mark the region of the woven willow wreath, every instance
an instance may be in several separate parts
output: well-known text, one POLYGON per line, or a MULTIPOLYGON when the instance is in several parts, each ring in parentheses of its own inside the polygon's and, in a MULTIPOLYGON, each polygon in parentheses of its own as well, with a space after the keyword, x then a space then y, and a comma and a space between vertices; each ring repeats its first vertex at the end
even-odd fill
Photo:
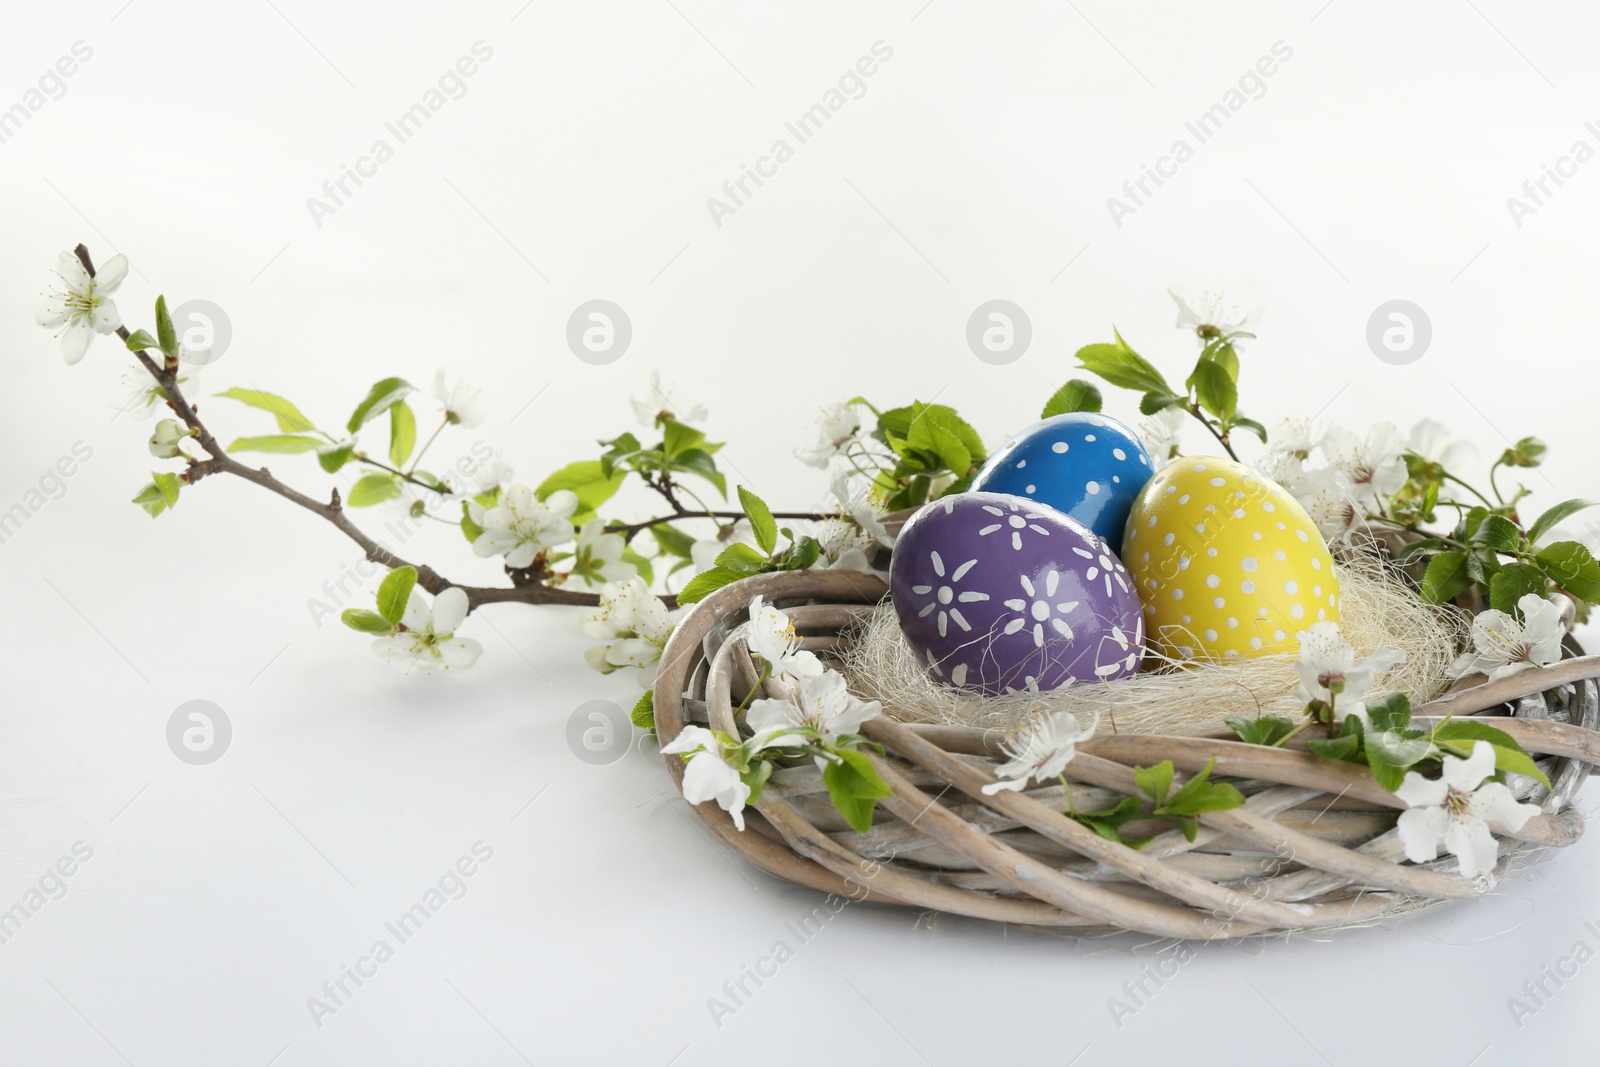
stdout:
MULTIPOLYGON (((1443 717, 1485 714, 1536 758, 1553 787, 1514 777, 1518 797, 1542 809, 1515 835, 1498 835, 1499 863, 1488 878, 1463 879, 1451 859, 1409 864, 1394 827, 1403 802, 1376 782, 1366 768, 1297 751, 1208 737, 1107 733, 1081 744, 1067 771, 1073 802, 1088 808, 1139 795, 1133 768, 1170 760, 1181 774, 1195 775, 1211 762, 1249 798, 1240 809, 1202 814, 1194 841, 1154 823, 1155 838, 1139 850, 1109 840, 1064 814, 1070 799, 1059 785, 985 795, 1002 754, 998 730, 897 723, 893 707, 861 728, 886 754, 869 756, 892 791, 868 833, 853 832, 830 803, 819 772, 810 762, 777 770, 751 810, 744 833, 713 803, 698 804, 694 811, 721 840, 763 870, 811 888, 856 899, 1006 922, 1093 932, 1115 928, 1163 937, 1205 940, 1363 924, 1426 904, 1484 894, 1517 861, 1539 847, 1570 845, 1582 834, 1583 817, 1567 803, 1600 759, 1600 657, 1579 656, 1569 640, 1566 660, 1453 694, 1415 709, 1419 726, 1443 717)), ((755 595, 782 605, 815 653, 835 657, 887 590, 878 579, 836 570, 763 574, 725 586, 696 605, 665 648, 655 690, 656 728, 664 745, 694 722, 738 736, 749 734, 736 711, 759 679, 744 639, 746 609, 755 595)), ((681 789, 685 760, 667 755, 666 765, 681 789)))

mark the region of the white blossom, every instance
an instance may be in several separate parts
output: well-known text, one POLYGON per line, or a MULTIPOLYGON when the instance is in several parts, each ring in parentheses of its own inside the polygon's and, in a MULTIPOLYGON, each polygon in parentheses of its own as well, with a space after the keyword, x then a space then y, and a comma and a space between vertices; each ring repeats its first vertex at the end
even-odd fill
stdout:
POLYGON ((606 674, 622 669, 637 669, 640 683, 648 685, 650 675, 675 627, 676 618, 651 591, 642 578, 636 576, 625 581, 603 587, 598 608, 584 616, 581 629, 585 635, 602 643, 589 647, 584 656, 592 668, 606 674))
POLYGON ((1494 609, 1485 610, 1474 618, 1471 637, 1474 650, 1461 655, 1448 670, 1455 679, 1474 673, 1485 673, 1491 681, 1537 666, 1546 666, 1561 660, 1561 644, 1565 631, 1562 612, 1557 603, 1530 592, 1519 599, 1517 606, 1524 619, 1520 624, 1514 616, 1494 609))
POLYGON ((1398 833, 1408 859, 1420 863, 1436 859, 1440 843, 1460 861, 1460 875, 1471 879, 1492 873, 1498 857, 1498 846, 1491 832, 1516 833, 1541 810, 1534 804, 1518 803, 1506 784, 1485 781, 1495 770, 1494 748, 1488 741, 1475 741, 1471 757, 1465 760, 1447 754, 1443 757, 1441 778, 1428 780, 1412 770, 1394 792, 1408 806, 1398 819, 1398 833))
POLYGON ((627 544, 622 534, 605 532, 605 522, 597 517, 586 522, 578 531, 574 553, 570 568, 570 577, 589 584, 618 583, 627 581, 638 573, 636 565, 623 559, 627 544))
POLYGON ((1002 780, 982 786, 984 794, 994 795, 1003 790, 1022 791, 1030 779, 1044 783, 1061 775, 1066 765, 1076 754, 1075 745, 1092 738, 1098 724, 1098 715, 1087 729, 1082 729, 1076 716, 1067 711, 1057 711, 1032 720, 1015 735, 1001 744, 1009 760, 995 769, 995 774, 1002 780))
POLYGON ((739 771, 727 761, 722 739, 712 731, 700 726, 691 724, 686 726, 674 740, 660 749, 663 754, 683 756, 687 762, 681 790, 687 802, 695 805, 714 799, 722 809, 728 812, 739 832, 745 829, 743 811, 751 793, 750 787, 742 781, 739 771))
POLYGON ((458 462, 449 478, 452 490, 449 496, 450 502, 458 504, 470 502, 473 498, 501 487, 510 485, 514 478, 514 470, 498 449, 487 457, 473 456, 464 458, 458 462))
POLYGON ((1158 469, 1174 458, 1181 454, 1181 432, 1189 417, 1188 413, 1180 406, 1174 405, 1163 409, 1151 417, 1141 421, 1139 431, 1147 452, 1151 457, 1154 467, 1158 469))
POLYGON ((1168 290, 1178 309, 1177 328, 1194 331, 1203 346, 1218 339, 1252 338, 1262 313, 1260 307, 1246 310, 1219 293, 1204 290, 1196 296, 1187 296, 1168 290))
POLYGON ((847 472, 839 472, 833 479, 830 486, 830 493, 843 516, 855 524, 868 537, 883 547, 893 549, 896 539, 888 533, 881 520, 881 513, 873 499, 871 479, 859 476, 853 477, 847 472))
POLYGON ((1455 440, 1446 427, 1432 418, 1425 418, 1413 426, 1407 441, 1408 450, 1429 463, 1439 465, 1452 474, 1458 473, 1473 463, 1477 454, 1476 449, 1470 441, 1455 440))
POLYGON ((570 518, 579 505, 576 495, 567 490, 557 490, 541 501, 533 490, 523 485, 515 485, 504 492, 496 506, 489 507, 473 502, 468 505, 469 517, 482 531, 473 542, 473 551, 480 556, 504 555, 506 566, 516 569, 529 567, 541 551, 572 540, 574 531, 570 518))
POLYGON ((56 273, 61 287, 46 294, 36 310, 35 319, 40 326, 53 329, 60 327, 61 352, 66 363, 71 366, 81 360, 94 334, 112 334, 123 324, 115 304, 110 298, 125 278, 129 268, 125 255, 117 254, 102 264, 96 275, 91 276, 78 257, 68 250, 59 254, 56 273))
POLYGON ((827 670, 812 676, 796 687, 793 700, 761 698, 752 703, 747 715, 748 725, 759 735, 766 735, 762 744, 781 746, 783 737, 795 728, 811 727, 817 730, 825 744, 834 745, 841 734, 857 734, 862 724, 882 713, 879 701, 861 701, 848 691, 846 680, 839 671, 827 670))
POLYGON ((1366 696, 1380 676, 1407 659, 1406 652, 1394 649, 1380 649, 1366 658, 1358 658, 1353 647, 1343 636, 1337 622, 1323 621, 1298 634, 1300 652, 1294 666, 1300 681, 1296 696, 1304 705, 1319 701, 1333 706, 1339 717, 1354 715, 1367 722, 1366 696))
MULTIPOLYGON (((135 363, 126 368, 119 379, 117 398, 113 404, 119 411, 141 420, 148 418, 158 410, 166 409, 166 394, 163 388, 142 365, 135 363)), ((176 378, 180 395, 191 402, 198 394, 202 368, 180 362, 176 378)))
POLYGON ((444 408, 445 420, 469 428, 479 425, 487 415, 487 405, 482 396, 481 390, 469 384, 465 378, 458 378, 453 387, 447 386, 445 370, 441 368, 436 371, 431 392, 444 408))
POLYGON ((843 403, 834 403, 823 408, 817 423, 818 440, 815 444, 794 450, 796 457, 810 466, 825 470, 834 458, 844 452, 855 439, 862 425, 861 417, 855 406, 843 403))
POLYGON ((1392 423, 1382 422, 1371 427, 1365 437, 1360 437, 1350 431, 1335 427, 1327 430, 1322 441, 1322 449, 1333 467, 1347 478, 1357 500, 1369 508, 1376 507, 1380 501, 1392 496, 1405 485, 1408 475, 1403 456, 1405 445, 1398 430, 1392 423))
POLYGON ((646 427, 655 427, 660 419, 669 418, 681 423, 690 424, 702 422, 709 416, 705 406, 697 403, 691 404, 678 395, 675 386, 662 384, 659 373, 653 370, 648 377, 644 391, 630 400, 639 423, 646 427))
POLYGON ((746 641, 751 652, 759 656, 770 665, 773 676, 780 679, 802 680, 818 676, 824 669, 816 654, 800 648, 802 641, 790 616, 767 602, 759 595, 751 599, 746 641))
POLYGON ((449 587, 435 597, 431 608, 420 591, 413 587, 401 622, 404 629, 393 635, 377 638, 372 645, 374 652, 385 660, 404 663, 423 669, 465 669, 471 667, 481 655, 481 646, 476 640, 455 637, 455 633, 468 614, 469 604, 466 594, 458 587, 449 587))

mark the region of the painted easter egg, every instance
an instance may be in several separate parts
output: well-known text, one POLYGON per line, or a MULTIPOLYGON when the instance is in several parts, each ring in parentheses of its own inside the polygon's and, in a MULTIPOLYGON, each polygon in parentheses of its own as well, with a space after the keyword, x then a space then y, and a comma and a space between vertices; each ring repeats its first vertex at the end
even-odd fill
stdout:
POLYGON ((951 494, 925 506, 908 521, 897 538, 891 565, 891 599, 909 645, 935 678, 945 683, 991 695, 1013 691, 1054 689, 1068 683, 1108 680, 1138 672, 1143 656, 1144 622, 1131 577, 1106 543, 1082 524, 1049 507, 1021 497, 983 492, 951 494))
POLYGON ((1286 489, 1251 468, 1229 460, 1210 457, 1183 457, 1168 464, 1147 483, 1130 513, 1122 555, 1142 597, 1151 646, 1174 658, 1223 659, 1297 650, 1296 634, 1319 621, 1339 619, 1340 586, 1328 549, 1315 523, 1286 489))
POLYGON ((1032 425, 1009 439, 994 452, 972 482, 972 490, 1005 493, 1022 496, 1047 504, 1088 527, 1119 553, 1127 518, 1139 492, 1153 473, 1152 462, 1138 436, 1124 424, 1098 413, 1078 412, 1054 416, 1032 425))

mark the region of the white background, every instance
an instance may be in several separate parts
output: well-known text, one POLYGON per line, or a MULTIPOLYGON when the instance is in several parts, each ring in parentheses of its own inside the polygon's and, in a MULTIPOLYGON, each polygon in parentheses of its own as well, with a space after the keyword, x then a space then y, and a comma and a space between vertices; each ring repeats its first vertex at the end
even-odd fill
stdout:
MULTIPOLYGON (((1576 3, 960 3, 408 3, 99 1, 11 10, 0 43, 0 109, 81 39, 94 55, 0 150, 3 511, 80 440, 94 455, 0 550, 0 627, 8 682, 0 709, 0 908, 14 903, 78 840, 94 855, 0 952, 0 1025, 7 1064, 812 1063, 1136 1062, 1509 1064, 1545 1061, 1591 1047, 1600 963, 1590 963, 1519 1029, 1506 1001, 1583 939, 1599 950, 1600 834, 1479 902, 1320 942, 1206 948, 1120 1028, 1106 1005, 1153 955, 1011 929, 851 906, 719 1030, 705 1004, 816 902, 712 846, 647 746, 607 767, 587 766, 567 748, 566 720, 584 700, 633 701, 632 682, 589 672, 573 613, 497 606, 466 624, 487 651, 476 670, 446 679, 393 674, 349 631, 314 625, 307 603, 359 553, 333 530, 245 483, 205 482, 156 522, 127 502, 151 470, 146 424, 115 415, 118 346, 102 337, 72 369, 30 317, 58 251, 84 240, 100 261, 124 251, 136 269, 116 297, 126 320, 148 327, 154 295, 213 300, 232 318, 234 346, 206 375, 207 393, 238 384, 287 393, 314 417, 337 424, 372 380, 394 373, 424 384, 441 364, 488 387, 491 419, 436 446, 449 459, 481 436, 532 482, 629 426, 628 398, 654 368, 708 406, 732 476, 788 508, 813 503, 825 479, 791 459, 821 404, 851 395, 954 402, 994 443, 1027 422, 1070 371, 1072 350, 1119 327, 1130 342, 1180 378, 1195 345, 1174 330, 1167 285, 1220 287, 1269 311, 1246 357, 1242 407, 1261 418, 1317 413, 1353 426, 1433 415, 1492 454, 1526 432, 1552 445, 1534 505, 1597 493, 1592 235, 1600 218, 1600 163, 1585 167, 1518 228, 1505 202, 1600 118, 1593 12, 1576 3), (480 839, 494 855, 424 930, 319 1029, 305 1003, 480 839), (880 39, 894 54, 814 139, 718 228, 705 204, 880 39), (1152 200, 1115 226, 1105 203, 1280 40, 1294 55, 1152 200), (355 196, 317 226, 306 205, 479 39, 494 56, 355 196), (572 308, 598 296, 624 306, 636 332, 626 357, 605 368, 580 363, 563 342, 572 308), (207 768, 180 763, 164 742, 168 715, 191 698, 217 702, 234 724, 231 750, 207 768), (998 296, 1027 309, 1034 344, 1010 367, 980 363, 962 337, 971 309, 998 296), (1403 368, 1378 361, 1363 338, 1373 308, 1398 297, 1423 306, 1435 333, 1424 359, 1403 368)), ((461 582, 493 582, 498 572, 442 525, 406 547, 461 582)), ((201 409, 222 438, 269 431, 263 415, 217 399, 201 409)), ((277 472, 321 496, 334 481, 304 457, 274 457, 277 472)))

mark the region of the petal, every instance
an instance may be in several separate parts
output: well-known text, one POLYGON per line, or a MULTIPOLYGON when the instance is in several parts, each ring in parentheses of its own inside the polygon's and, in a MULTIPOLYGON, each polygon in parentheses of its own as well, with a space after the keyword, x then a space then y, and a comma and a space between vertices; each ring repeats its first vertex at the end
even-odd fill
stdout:
POLYGON ((1441 805, 1448 792, 1448 784, 1442 780, 1425 778, 1417 772, 1409 771, 1405 775, 1400 786, 1394 790, 1396 796, 1407 804, 1408 808, 1418 808, 1441 805))
POLYGON ((427 601, 418 588, 412 587, 401 621, 408 630, 420 632, 428 629, 431 615, 427 601))
POLYGON ((802 718, 800 710, 787 701, 762 698, 753 702, 747 713, 747 723, 753 732, 758 733, 800 725, 802 718))
POLYGON ((1447 785, 1463 792, 1472 792, 1487 778, 1494 773, 1495 766, 1494 747, 1488 741, 1478 740, 1474 744, 1471 756, 1464 761, 1449 755, 1444 756, 1441 780, 1447 785))
POLYGON ((717 741, 712 732, 704 727, 692 724, 686 726, 671 742, 659 749, 662 754, 681 754, 703 747, 717 747, 717 741))
POLYGON ((1472 795, 1471 810, 1485 820, 1493 829, 1506 833, 1519 833, 1529 820, 1541 811, 1536 804, 1517 802, 1510 789, 1502 783, 1490 782, 1481 787, 1472 795))
POLYGON ((53 328, 65 322, 67 317, 67 310, 65 297, 58 293, 52 293, 42 298, 35 312, 35 320, 38 325, 48 328, 53 328))
POLYGON ((59 254, 56 271, 70 291, 81 293, 86 291, 91 280, 89 274, 75 254, 70 251, 64 251, 59 254))
POLYGON ((62 355, 67 365, 74 365, 82 359, 93 335, 92 329, 88 323, 80 318, 69 322, 63 330, 60 336, 62 355))
POLYGON ((432 394, 440 403, 448 406, 450 399, 450 395, 446 385, 446 377, 444 368, 438 368, 432 384, 432 394))
POLYGON ((94 279, 96 294, 111 294, 118 288, 128 273, 129 263, 125 255, 118 253, 100 266, 94 279))
POLYGON ((578 498, 572 491, 563 489, 552 492, 544 501, 545 506, 556 515, 564 519, 576 512, 579 502, 578 498))
POLYGON ((1461 876, 1468 878, 1476 878, 1492 872, 1498 859, 1498 845, 1488 827, 1481 819, 1452 819, 1444 834, 1444 842, 1447 849, 1459 858, 1461 876))
POLYGON ((1026 779, 1001 780, 982 786, 982 792, 986 795, 995 795, 1001 791, 1020 791, 1025 787, 1026 779))
POLYGON ((478 660, 482 652, 482 646, 471 638, 458 638, 453 640, 443 642, 436 646, 442 665, 448 669, 468 669, 478 660))
POLYGON ((122 319, 113 301, 105 300, 98 305, 91 314, 90 321, 93 329, 98 333, 104 335, 112 333, 122 326, 122 319))
POLYGON ((381 659, 392 663, 412 659, 415 642, 410 635, 398 634, 374 639, 371 645, 373 652, 381 659))
POLYGON ((469 610, 468 598, 464 591, 457 587, 451 586, 435 597, 432 612, 432 624, 435 632, 442 635, 453 633, 465 619, 469 610))
POLYGON ((538 548, 535 544, 525 542, 517 546, 506 553, 506 566, 516 569, 526 568, 532 564, 538 552, 538 548))
POLYGON ((1399 816, 1397 827, 1407 858, 1414 863, 1431 861, 1437 857, 1439 842, 1444 835, 1449 818, 1440 806, 1410 808, 1399 816))

